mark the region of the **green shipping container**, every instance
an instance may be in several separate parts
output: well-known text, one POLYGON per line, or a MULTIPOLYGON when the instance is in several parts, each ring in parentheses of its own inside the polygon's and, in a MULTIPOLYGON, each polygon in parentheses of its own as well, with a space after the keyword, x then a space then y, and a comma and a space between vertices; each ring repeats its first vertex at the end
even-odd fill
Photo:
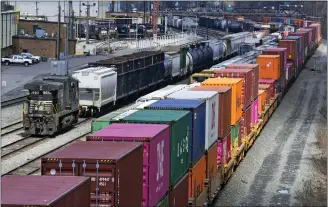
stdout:
POLYGON ((111 123, 141 123, 162 124, 166 124, 170 125, 170 183, 168 184, 172 185, 176 184, 179 180, 187 171, 189 167, 188 156, 189 158, 189 153, 188 148, 189 132, 191 128, 192 116, 190 112, 185 110, 141 110, 124 117, 119 117, 122 119, 116 120, 112 120, 111 123))
POLYGON ((238 142, 239 130, 240 121, 238 121, 235 125, 231 126, 231 146, 234 146, 235 143, 238 142))
POLYGON ((169 205, 168 194, 167 196, 156 204, 156 207, 168 207, 169 205))
POLYGON ((110 125, 110 120, 116 116, 122 113, 120 112, 114 112, 116 111, 112 112, 96 119, 92 121, 91 126, 91 132, 93 133, 100 130, 101 129, 109 125, 110 125))

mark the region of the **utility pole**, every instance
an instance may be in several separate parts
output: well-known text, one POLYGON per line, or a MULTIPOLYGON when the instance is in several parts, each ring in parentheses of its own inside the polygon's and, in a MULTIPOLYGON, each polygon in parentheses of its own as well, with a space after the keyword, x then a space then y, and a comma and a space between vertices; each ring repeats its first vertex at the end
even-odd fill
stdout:
POLYGON ((73 39, 74 33, 73 29, 74 23, 74 15, 73 6, 73 2, 71 1, 68 2, 69 14, 68 12, 69 16, 69 39, 73 39))
MULTIPOLYGON (((67 11, 69 12, 67 12, 65 11, 64 15, 67 16, 65 23, 66 25, 66 31, 65 46, 65 55, 66 59, 68 58, 68 54, 69 42, 68 40, 70 37, 69 38, 70 34, 70 20, 69 16, 71 15, 70 13, 70 9, 69 7, 67 11)), ((65 0, 64 4, 67 4, 68 2, 68 0, 65 0)))
POLYGON ((57 60, 60 60, 60 31, 61 15, 61 8, 60 1, 58 1, 58 27, 57 42, 57 60))
POLYGON ((84 6, 86 6, 87 22, 86 25, 86 44, 89 44, 89 25, 90 11, 90 7, 92 6, 96 6, 96 3, 93 3, 93 5, 90 5, 89 2, 87 4, 83 3, 81 4, 84 6))
POLYGON ((39 11, 38 6, 38 1, 36 1, 35 4, 36 16, 38 16, 38 9, 39 11))

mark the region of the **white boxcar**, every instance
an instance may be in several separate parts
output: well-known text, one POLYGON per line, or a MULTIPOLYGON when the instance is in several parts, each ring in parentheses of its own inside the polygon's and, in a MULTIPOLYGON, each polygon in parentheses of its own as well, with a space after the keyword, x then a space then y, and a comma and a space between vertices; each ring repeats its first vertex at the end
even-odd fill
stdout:
POLYGON ((207 149, 217 140, 218 136, 218 107, 219 101, 218 96, 218 92, 212 91, 178 91, 166 97, 169 99, 187 99, 191 100, 194 99, 198 99, 206 101, 206 114, 205 145, 205 150, 209 150, 207 149))
POLYGON ((87 111, 91 110, 92 114, 96 110, 100 111, 102 107, 110 103, 115 103, 116 99, 117 74, 114 68, 101 67, 92 67, 76 71, 73 73, 73 77, 80 81, 79 86, 80 100, 79 102, 82 109, 87 111))

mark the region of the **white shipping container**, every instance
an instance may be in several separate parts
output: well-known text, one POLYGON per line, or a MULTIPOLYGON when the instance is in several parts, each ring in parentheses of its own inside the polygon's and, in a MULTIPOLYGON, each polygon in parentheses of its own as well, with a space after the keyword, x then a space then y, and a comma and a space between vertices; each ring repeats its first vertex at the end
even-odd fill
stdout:
POLYGON ((182 70, 184 69, 180 68, 180 53, 178 52, 166 52, 165 55, 165 59, 169 61, 169 64, 172 68, 172 74, 171 72, 172 77, 175 77, 180 75, 181 73, 182 75, 182 70))
POLYGON ((72 76, 78 80, 79 80, 80 100, 79 104, 83 107, 97 107, 98 109, 105 105, 110 103, 116 101, 117 74, 117 73, 113 68, 99 67, 93 67, 89 68, 83 69, 74 72, 72 76))
POLYGON ((169 99, 184 99, 191 100, 198 99, 206 101, 206 114, 205 145, 205 150, 208 150, 211 145, 217 140, 218 136, 218 106, 219 102, 218 97, 218 92, 212 91, 178 91, 166 97, 169 99))
POLYGON ((111 119, 118 121, 134 113, 138 111, 139 110, 130 110, 125 112, 124 112, 120 114, 117 116, 116 116, 113 118, 111 119))
POLYGON ((166 94, 167 95, 168 95, 175 92, 179 90, 181 90, 188 86, 187 84, 181 84, 179 85, 169 85, 161 89, 155 91, 139 98, 140 99, 137 99, 136 103, 140 102, 144 102, 152 100, 155 100, 164 99, 166 94))

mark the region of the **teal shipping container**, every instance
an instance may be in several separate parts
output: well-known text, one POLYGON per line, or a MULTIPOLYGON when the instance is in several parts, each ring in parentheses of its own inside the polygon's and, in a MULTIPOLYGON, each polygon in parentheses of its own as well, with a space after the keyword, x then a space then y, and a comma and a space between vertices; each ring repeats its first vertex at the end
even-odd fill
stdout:
POLYGON ((118 119, 112 119, 111 123, 137 123, 160 124, 168 124, 170 127, 170 178, 169 184, 172 185, 176 184, 180 179, 187 171, 190 165, 188 161, 189 155, 189 138, 192 127, 192 115, 190 111, 182 110, 143 110, 135 111, 131 110, 132 113, 129 113, 125 116, 120 115, 118 119))

